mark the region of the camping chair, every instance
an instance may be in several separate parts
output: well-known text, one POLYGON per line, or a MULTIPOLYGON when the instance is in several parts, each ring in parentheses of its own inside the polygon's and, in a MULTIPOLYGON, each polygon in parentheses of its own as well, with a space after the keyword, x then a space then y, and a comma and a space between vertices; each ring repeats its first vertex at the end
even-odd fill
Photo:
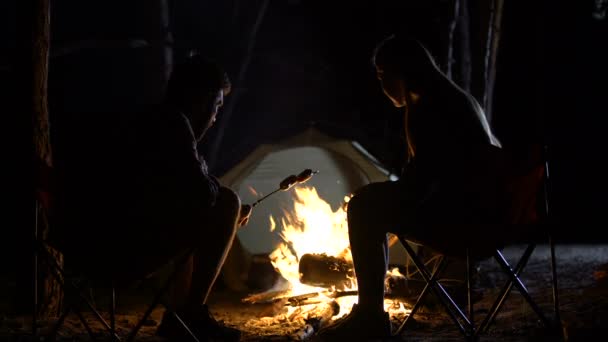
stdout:
POLYGON ((406 251, 426 283, 411 311, 396 332, 395 336, 400 336, 411 319, 424 302, 427 293, 431 291, 435 294, 453 322, 467 341, 475 341, 486 332, 495 319, 513 287, 517 289, 536 314, 545 328, 563 338, 560 319, 554 241, 545 224, 548 218, 548 165, 540 148, 536 148, 530 155, 527 162, 520 169, 516 169, 515 176, 510 183, 511 197, 508 215, 510 219, 504 226, 509 227, 514 224, 526 224, 528 228, 541 228, 523 239, 528 245, 515 268, 509 264, 501 251, 504 245, 523 241, 519 239, 498 242, 489 246, 476 245, 471 241, 459 251, 444 252, 443 257, 433 271, 429 270, 403 236, 399 237, 406 251), (520 276, 535 248, 538 240, 538 233, 548 233, 550 247, 554 313, 551 319, 547 316, 530 295, 520 276), (473 261, 486 259, 491 257, 495 259, 509 279, 497 296, 490 310, 479 324, 475 321, 472 294, 473 261), (459 306, 438 279, 445 266, 445 256, 464 257, 466 261, 467 313, 459 306), (540 195, 528 196, 516 196, 521 193, 526 193, 525 188, 533 185, 537 188, 540 195))
MULTIPOLYGON (((63 268, 49 251, 50 246, 46 241, 36 240, 36 258, 48 267, 52 275, 66 294, 64 302, 66 307, 46 338, 54 341, 58 332, 71 310, 75 313, 85 328, 90 338, 96 341, 96 336, 82 313, 81 308, 83 304, 88 308, 107 331, 112 341, 122 341, 116 330, 116 297, 115 287, 116 283, 111 273, 100 271, 99 268, 88 271, 81 269, 71 274, 63 268), (111 293, 109 313, 110 317, 110 324, 105 320, 88 297, 86 291, 91 288, 87 285, 93 281, 99 281, 111 285, 111 293), (77 279, 84 279, 81 283, 77 279)), ((194 250, 189 249, 173 260, 174 267, 171 273, 157 292, 145 312, 136 325, 129 333, 126 340, 133 341, 152 312, 161 301, 180 270, 187 262, 194 250)), ((163 303, 167 310, 172 313, 194 341, 198 341, 189 328, 171 307, 165 303, 163 303)), ((33 322, 35 327, 38 312, 34 310, 33 322)), ((37 331, 34 327, 34 335, 37 336, 37 331)), ((37 281, 36 275, 33 281, 37 281)))

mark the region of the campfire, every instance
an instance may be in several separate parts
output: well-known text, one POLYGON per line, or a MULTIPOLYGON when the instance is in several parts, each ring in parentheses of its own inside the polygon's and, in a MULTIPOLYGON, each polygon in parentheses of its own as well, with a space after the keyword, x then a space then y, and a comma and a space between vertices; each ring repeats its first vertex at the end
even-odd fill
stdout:
MULTIPOLYGON (((294 188, 294 205, 290 210, 283 209, 283 215, 280 219, 269 216, 270 231, 278 230, 280 236, 283 240, 270 255, 270 260, 275 268, 287 282, 286 288, 273 290, 247 297, 242 301, 250 303, 273 302, 285 307, 271 317, 265 317, 248 322, 250 326, 271 326, 278 323, 283 327, 290 327, 299 339, 304 339, 322 327, 348 314, 357 300, 357 287, 349 241, 346 210, 350 196, 344 197, 344 204, 334 212, 329 203, 320 198, 315 188, 302 186, 294 188)), ((394 318, 403 319, 409 312, 403 301, 395 298, 385 299, 385 309, 394 318)), ((387 290, 399 279, 406 279, 396 268, 387 273, 387 290)))

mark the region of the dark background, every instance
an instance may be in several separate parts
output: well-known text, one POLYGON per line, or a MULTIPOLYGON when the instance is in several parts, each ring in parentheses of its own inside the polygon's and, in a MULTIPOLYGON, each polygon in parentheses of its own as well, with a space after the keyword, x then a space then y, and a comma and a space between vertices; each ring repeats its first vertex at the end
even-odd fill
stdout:
MULTIPOLYGON (((162 1, 90 1, 62 0, 52 2, 52 34, 49 85, 51 135, 56 163, 61 163, 62 148, 74 142, 68 138, 75 131, 88 138, 77 141, 84 149, 90 143, 105 138, 103 133, 122 120, 159 102, 162 98, 168 65, 183 58, 190 49, 195 49, 222 62, 231 76, 234 87, 216 126, 201 145, 201 151, 207 158, 213 171, 220 175, 260 144, 291 135, 314 122, 333 134, 358 140, 391 169, 397 170, 403 151, 399 148, 400 116, 381 93, 370 63, 371 52, 377 42, 391 33, 403 32, 416 36, 427 45, 442 67, 446 65, 448 28, 453 10, 452 0, 367 1, 270 0, 253 41, 253 34, 263 1, 197 1, 191 0, 167 1, 169 26, 163 27, 158 8, 162 1)), ((492 124, 499 138, 507 145, 543 142, 549 146, 553 222, 563 242, 606 242, 608 238, 605 228, 606 161, 604 125, 607 67, 607 21, 594 21, 591 17, 591 0, 563 3, 552 1, 508 1, 505 7, 499 56, 492 124)), ((6 210, 2 225, 9 231, 28 230, 32 222, 22 204, 27 202, 27 179, 21 183, 14 180, 23 177, 29 136, 19 133, 23 123, 16 91, 20 75, 15 73, 18 19, 16 0, 0 3, 0 79, 3 145, 6 149, 6 210)))

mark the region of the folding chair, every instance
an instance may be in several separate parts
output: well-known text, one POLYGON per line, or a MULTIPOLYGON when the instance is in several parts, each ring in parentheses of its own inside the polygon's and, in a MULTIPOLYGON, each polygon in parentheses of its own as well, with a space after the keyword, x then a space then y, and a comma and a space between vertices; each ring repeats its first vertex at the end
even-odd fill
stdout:
MULTIPOLYGON (((458 305, 438 280, 440 274, 446 266, 445 257, 450 255, 445 254, 435 269, 431 272, 403 236, 399 237, 406 251, 426 283, 409 315, 402 323, 394 335, 400 336, 408 324, 424 302, 426 296, 430 290, 435 294, 451 319, 467 341, 477 341, 481 334, 486 333, 489 327, 494 321, 513 287, 517 289, 536 314, 545 328, 563 340, 563 333, 560 316, 555 256, 555 247, 553 238, 544 223, 548 220, 548 164, 544 157, 525 175, 529 177, 538 174, 539 201, 533 200, 531 205, 517 208, 522 215, 521 209, 533 209, 541 214, 536 216, 534 212, 527 218, 531 220, 528 227, 542 228, 536 233, 547 233, 549 237, 551 260, 553 299, 553 316, 549 318, 532 298, 520 277, 537 244, 538 238, 535 234, 524 238, 528 244, 515 268, 509 264, 501 251, 503 244, 499 243, 490 247, 469 245, 462 248, 462 252, 457 257, 465 256, 466 261, 467 313, 458 305), (489 311, 479 324, 475 321, 472 294, 472 287, 473 261, 486 259, 492 256, 509 279, 499 293, 489 311)), ((508 223, 517 223, 523 217, 509 213, 514 222, 508 223)), ((520 204, 530 199, 513 198, 520 204)), ((518 177, 513 184, 517 185, 518 177)))
MULTIPOLYGON (((83 304, 92 312, 95 318, 104 328, 108 333, 112 341, 122 341, 121 337, 117 333, 115 316, 116 312, 116 301, 115 282, 111 274, 95 274, 96 270, 88 272, 80 270, 79 274, 69 274, 59 265, 54 257, 48 250, 49 245, 40 239, 36 244, 36 257, 50 269, 52 275, 59 284, 66 295, 64 300, 66 307, 46 338, 52 341, 56 339, 58 331, 71 311, 75 313, 92 340, 97 340, 96 336, 91 327, 82 313, 81 308, 83 304), (110 324, 105 320, 86 294, 86 290, 90 288, 87 284, 92 280, 98 280, 111 285, 111 293, 109 313, 110 317, 110 324), (82 283, 77 283, 76 278, 84 278, 82 283)), ((174 267, 171 273, 157 292, 145 312, 136 325, 128 334, 126 341, 133 341, 152 312, 158 305, 181 269, 195 251, 191 248, 175 258, 174 267)), ((189 328, 173 309, 166 303, 162 303, 170 313, 174 315, 177 320, 183 327, 193 341, 199 341, 189 328)), ((37 313, 34 309, 33 323, 37 320, 37 313)), ((34 333, 37 337, 37 332, 35 328, 34 333)))

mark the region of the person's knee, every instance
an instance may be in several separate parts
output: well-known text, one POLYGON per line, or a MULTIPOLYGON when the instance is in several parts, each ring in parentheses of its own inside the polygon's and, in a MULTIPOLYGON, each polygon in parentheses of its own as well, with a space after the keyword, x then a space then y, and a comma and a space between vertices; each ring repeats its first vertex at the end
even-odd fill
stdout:
POLYGON ((352 216, 356 217, 361 216, 365 216, 371 211, 374 206, 381 198, 378 185, 376 183, 372 183, 365 186, 359 189, 355 192, 353 196, 348 203, 347 210, 348 217, 352 216))
POLYGON ((370 184, 356 191, 355 193, 348 203, 347 210, 347 215, 350 226, 354 225, 357 226, 368 227, 369 216, 375 216, 371 213, 374 206, 374 201, 378 200, 374 195, 374 186, 370 184))
POLYGON ((241 209, 241 200, 237 194, 231 189, 224 187, 220 187, 220 188, 215 206, 216 210, 215 213, 217 221, 221 227, 222 234, 227 234, 227 236, 231 236, 235 234, 238 227, 236 223, 239 217, 241 209))
POLYGON ((366 199, 365 197, 355 193, 351 199, 349 201, 347 207, 347 215, 349 219, 352 217, 361 215, 365 210, 365 205, 366 199))
POLYGON ((384 182, 382 183, 371 183, 357 190, 354 195, 350 200, 347 207, 347 213, 349 228, 349 232, 351 236, 355 235, 363 237, 367 237, 371 234, 378 234, 380 236, 394 227, 399 221, 399 207, 396 203, 394 184, 384 182))

